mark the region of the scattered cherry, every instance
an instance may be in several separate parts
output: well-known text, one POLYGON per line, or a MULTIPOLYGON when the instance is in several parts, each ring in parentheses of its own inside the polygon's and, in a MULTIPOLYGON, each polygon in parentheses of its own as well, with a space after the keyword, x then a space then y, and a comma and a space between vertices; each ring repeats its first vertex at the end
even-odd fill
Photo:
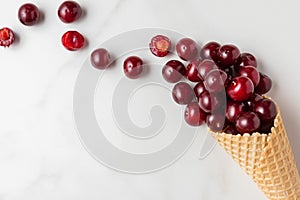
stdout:
POLYGON ((193 82, 199 82, 201 79, 197 69, 199 64, 201 63, 201 60, 199 59, 195 59, 191 61, 190 62, 187 66, 186 75, 186 77, 187 79, 193 82))
POLYGON ((217 67, 215 63, 212 60, 206 59, 202 61, 198 66, 198 72, 201 79, 204 80, 206 76, 211 70, 216 69, 217 69, 217 67))
POLYGON ((194 87, 194 92, 197 98, 199 98, 200 95, 205 91, 206 91, 204 84, 202 81, 198 82, 194 87))
POLYGON ((217 59, 217 53, 220 47, 220 44, 216 42, 212 42, 214 41, 210 42, 209 42, 203 46, 200 52, 200 55, 202 59, 211 59, 216 61, 217 59))
POLYGON ((251 66, 243 66, 245 67, 241 67, 239 71, 239 75, 241 76, 245 76, 249 78, 250 78, 254 85, 255 88, 259 83, 260 79, 260 75, 258 71, 255 67, 251 66))
POLYGON ((188 104, 192 102, 195 98, 195 94, 194 94, 193 90, 189 84, 184 82, 178 82, 173 88, 172 92, 172 96, 175 102, 182 105, 188 104))
POLYGON ((194 126, 199 126, 205 123, 206 121, 206 116, 207 114, 202 110, 200 108, 197 102, 193 102, 188 104, 185 110, 185 120, 189 125, 194 126))
POLYGON ((236 63, 237 59, 240 57, 240 53, 239 48, 234 45, 228 44, 220 47, 217 53, 217 62, 224 68, 228 67, 236 63))
POLYGON ((0 29, 0 46, 7 47, 8 47, 13 43, 15 39, 14 32, 9 28, 5 27, 5 28, 0 29))
POLYGON ((31 3, 26 3, 21 6, 18 11, 18 17, 21 23, 28 26, 31 26, 35 24, 39 21, 40 17, 40 13, 38 7, 35 5, 31 3))
POLYGON ((213 69, 205 76, 204 83, 205 87, 209 92, 214 93, 218 93, 225 89, 225 87, 224 86, 227 80, 227 74, 223 71, 219 69, 213 69))
POLYGON ((180 81, 185 74, 186 73, 186 69, 184 65, 180 61, 176 60, 169 60, 164 66, 162 70, 162 73, 163 77, 167 82, 172 83, 176 83, 176 82, 180 81))
POLYGON ((109 53, 106 49, 102 48, 101 48, 94 50, 91 54, 90 59, 91 63, 95 68, 100 69, 104 69, 108 67, 111 61, 111 58, 109 53))
POLYGON ((83 47, 85 40, 84 38, 79 32, 75 31, 66 31, 68 32, 64 33, 61 40, 64 47, 69 50, 71 51, 75 51, 81 49, 83 47))
POLYGON ((229 83, 227 87, 227 93, 230 98, 235 101, 244 101, 249 99, 253 93, 254 91, 254 86, 252 82, 248 77, 240 76, 232 79, 229 83))
POLYGON ((171 42, 169 38, 163 35, 155 35, 151 40, 149 47, 151 51, 155 56, 162 57, 166 56, 169 52, 170 46, 171 46, 171 42))
POLYGON ((135 56, 131 56, 127 58, 126 58, 123 64, 123 66, 124 72, 127 77, 131 79, 135 79, 139 77, 143 71, 143 62, 140 57, 135 56))
POLYGON ((238 58, 236 63, 234 65, 236 71, 239 71, 240 68, 246 66, 250 66, 257 67, 257 63, 255 58, 252 54, 248 53, 242 53, 240 57, 238 58))
POLYGON ((73 22, 79 18, 80 18, 81 14, 82 14, 82 10, 80 6, 77 2, 73 1, 65 1, 59 6, 58 11, 58 15, 61 21, 65 23, 69 23, 73 22))
POLYGON ((177 44, 176 45, 176 50, 178 55, 181 59, 186 61, 191 60, 193 60, 198 54, 198 50, 197 43, 193 40, 189 38, 184 38, 180 40, 179 40, 177 44))
POLYGON ((243 134, 244 133, 248 133, 250 134, 258 130, 260 126, 261 123, 259 117, 253 112, 249 112, 251 111, 243 113, 237 118, 236 123, 236 127, 239 132, 243 134))
POLYGON ((233 124, 239 116, 241 114, 245 111, 246 107, 244 103, 240 102, 232 101, 228 101, 227 103, 226 110, 226 114, 225 114, 228 121, 232 122, 233 124))
POLYGON ((262 121, 268 121, 272 120, 276 117, 277 113, 276 107, 275 103, 271 100, 266 98, 266 99, 261 100, 256 103, 254 107, 254 112, 257 113, 257 114, 262 121))
POLYGON ((256 88, 255 87, 255 91, 259 94, 265 94, 270 91, 270 90, 272 87, 272 80, 266 75, 262 73, 260 73, 260 81, 256 88))

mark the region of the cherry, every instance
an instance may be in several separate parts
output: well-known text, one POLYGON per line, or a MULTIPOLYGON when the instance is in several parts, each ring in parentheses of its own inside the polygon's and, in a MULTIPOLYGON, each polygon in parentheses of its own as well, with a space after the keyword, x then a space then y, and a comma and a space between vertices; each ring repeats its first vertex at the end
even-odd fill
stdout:
POLYGON ((233 101, 229 101, 228 103, 227 101, 226 111, 225 115, 226 115, 227 120, 233 123, 234 123, 239 116, 241 114, 245 111, 246 107, 244 103, 240 102, 233 101))
POLYGON ((195 98, 195 96, 193 90, 189 84, 184 82, 178 82, 173 88, 172 92, 172 96, 175 102, 182 105, 188 104, 192 102, 195 98))
POLYGON ((8 47, 13 43, 15 38, 14 33, 10 28, 5 27, 5 28, 0 29, 0 46, 7 47, 8 47))
POLYGON ((248 53, 242 53, 240 57, 238 58, 236 64, 235 62, 234 66, 237 72, 240 68, 246 66, 250 66, 257 67, 257 63, 255 58, 252 54, 248 53))
POLYGON ((90 59, 91 63, 95 68, 100 69, 104 69, 108 67, 111 61, 111 58, 109 53, 106 49, 102 48, 101 48, 94 50, 91 54, 90 59))
POLYGON ((265 134, 271 133, 271 129, 274 125, 274 120, 268 120, 270 121, 265 121, 262 123, 261 124, 260 129, 259 127, 259 132, 262 133, 267 133, 265 134))
POLYGON ((243 113, 237 118, 236 122, 236 126, 237 130, 241 133, 248 133, 250 134, 258 130, 260 126, 261 123, 259 117, 253 112, 249 112, 251 111, 243 113))
POLYGON ((259 101, 263 99, 264 98, 260 95, 256 93, 254 93, 245 103, 246 107, 247 105, 247 110, 252 111, 253 111, 255 104, 259 101))
POLYGON ((244 101, 249 99, 253 93, 254 91, 254 86, 252 82, 248 77, 240 76, 232 79, 229 83, 227 87, 227 93, 230 98, 235 101, 244 101))
POLYGON ((227 80, 227 74, 223 71, 219 69, 213 69, 205 76, 204 83, 205 87, 209 92, 214 93, 218 93, 225 89, 225 87, 224 86, 227 80))
POLYGON ((75 51, 81 49, 83 47, 85 40, 84 38, 79 32, 75 31, 66 31, 68 32, 64 33, 61 40, 64 47, 69 50, 71 51, 75 51))
POLYGON ((257 113, 257 114, 262 121, 268 121, 272 120, 276 117, 277 113, 276 106, 274 102, 272 100, 268 99, 264 99, 257 102, 254 107, 254 112, 257 113))
POLYGON ((81 14, 82 14, 82 10, 80 6, 77 2, 73 1, 65 1, 59 6, 58 11, 58 15, 61 21, 65 23, 69 23, 73 22, 79 18, 80 18, 81 14))
POLYGON ((181 59, 186 61, 191 60, 193 60, 197 55, 198 54, 198 50, 197 43, 193 40, 189 38, 184 38, 180 40, 179 40, 177 44, 176 45, 176 50, 178 55, 181 59))
POLYGON ((201 109, 208 113, 219 109, 225 103, 221 100, 223 100, 221 96, 215 94, 211 94, 207 91, 203 91, 199 96, 198 98, 198 102, 201 109))
POLYGON ((235 135, 239 134, 239 133, 236 128, 235 125, 230 125, 226 128, 225 133, 235 135))
POLYGON ((201 79, 204 80, 206 75, 213 69, 217 69, 217 67, 215 63, 212 60, 206 59, 204 60, 199 64, 197 70, 198 68, 198 72, 201 79))
POLYGON ((200 54, 201 58, 206 59, 218 60, 217 59, 217 53, 220 47, 220 44, 216 42, 212 42, 214 41, 210 42, 209 42, 203 46, 200 52, 200 54))
POLYGON ((195 59, 191 61, 190 62, 187 66, 186 75, 187 79, 188 79, 193 82, 199 82, 201 79, 198 72, 197 68, 201 61, 200 59, 195 59))
POLYGON ((272 87, 272 80, 266 75, 262 73, 260 73, 260 81, 258 85, 256 86, 255 91, 259 94, 264 94, 270 91, 272 87))
POLYGON ((31 26, 35 24, 39 21, 40 17, 40 13, 38 7, 31 3, 26 3, 21 6, 18 11, 18 17, 21 23, 28 26, 31 26))
POLYGON ((206 116, 207 114, 202 110, 200 108, 197 102, 193 102, 188 104, 185 110, 185 120, 189 125, 194 126, 199 126, 205 123, 206 121, 206 116))
POLYGON ((258 71, 255 67, 251 66, 243 66, 245 67, 241 67, 239 71, 239 75, 241 76, 245 76, 249 78, 250 78, 254 85, 255 88, 259 83, 260 79, 260 75, 258 71))
POLYGON ((223 114, 219 113, 211 113, 213 114, 208 114, 206 120, 207 125, 210 129, 211 131, 218 132, 222 131, 226 126, 226 122, 225 117, 223 114))
POLYGON ((228 44, 220 47, 217 53, 217 60, 221 67, 222 66, 224 68, 228 67, 236 63, 237 59, 240 57, 240 53, 239 48, 234 45, 228 44))
POLYGON ((197 98, 198 96, 198 99, 200 95, 205 91, 206 91, 205 87, 202 81, 198 82, 194 87, 194 92, 197 98))
POLYGON ((171 45, 171 42, 169 38, 163 35, 155 35, 151 40, 149 47, 151 51, 155 56, 162 57, 166 56, 169 52, 169 49, 171 45))
POLYGON ((186 73, 186 69, 184 65, 180 61, 176 60, 169 60, 164 66, 162 70, 162 73, 163 77, 167 82, 172 83, 176 83, 176 82, 180 81, 185 74, 186 73))
POLYGON ((143 71, 143 62, 139 57, 135 56, 131 56, 127 58, 126 58, 123 64, 123 66, 124 72, 127 77, 131 79, 135 79, 139 77, 143 71))

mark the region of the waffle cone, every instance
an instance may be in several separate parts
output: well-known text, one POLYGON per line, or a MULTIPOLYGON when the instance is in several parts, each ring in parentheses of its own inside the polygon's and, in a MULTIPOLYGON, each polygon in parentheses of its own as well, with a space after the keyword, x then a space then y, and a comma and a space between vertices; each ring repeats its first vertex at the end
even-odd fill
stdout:
POLYGON ((298 172, 295 161, 282 120, 279 109, 278 108, 278 113, 274 121, 274 125, 271 130, 271 133, 267 134, 255 133, 251 135, 247 134, 242 135, 234 135, 223 133, 212 132, 213 136, 217 141, 247 173, 257 184, 258 186, 269 200, 300 200, 300 181, 298 172))

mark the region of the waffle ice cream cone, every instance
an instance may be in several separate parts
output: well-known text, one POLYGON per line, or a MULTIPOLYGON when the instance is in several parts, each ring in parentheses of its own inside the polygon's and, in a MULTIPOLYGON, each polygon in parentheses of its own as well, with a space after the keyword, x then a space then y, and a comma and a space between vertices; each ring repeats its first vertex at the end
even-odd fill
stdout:
POLYGON ((217 141, 247 173, 257 184, 258 186, 269 200, 300 200, 300 181, 298 172, 294 158, 280 113, 279 109, 277 107, 278 113, 276 117, 270 134, 255 133, 251 135, 247 134, 242 135, 234 135, 223 133, 210 132, 217 141))

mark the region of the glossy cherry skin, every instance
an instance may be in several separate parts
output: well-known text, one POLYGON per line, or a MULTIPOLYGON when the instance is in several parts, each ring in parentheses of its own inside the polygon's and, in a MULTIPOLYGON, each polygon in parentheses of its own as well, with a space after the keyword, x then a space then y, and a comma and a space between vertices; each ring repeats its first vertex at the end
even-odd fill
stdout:
POLYGON ((233 123, 235 123, 236 119, 238 118, 240 114, 244 113, 244 112, 246 109, 246 107, 244 103, 243 102, 229 101, 227 103, 225 115, 226 115, 227 120, 233 123))
POLYGON ((164 66, 162 70, 162 75, 165 80, 170 83, 175 83, 181 80, 184 76, 186 73, 186 69, 184 65, 180 61, 176 60, 169 60, 164 66))
POLYGON ((8 47, 13 43, 15 39, 14 33, 10 28, 4 27, 6 28, 1 28, 0 31, 0 46, 7 47, 8 47))
POLYGON ((217 66, 222 66, 224 68, 228 67, 236 63, 237 59, 240 57, 240 53, 239 48, 235 46, 236 45, 228 44, 220 47, 217 54, 217 60, 220 65, 217 66))
POLYGON ((254 111, 254 107, 257 102, 263 99, 264 98, 260 95, 256 93, 254 93, 246 102, 245 100, 245 104, 246 106, 248 111, 254 111))
POLYGON ((185 105, 190 103, 195 99, 195 95, 192 88, 191 87, 188 83, 182 82, 178 82, 173 88, 172 92, 172 96, 175 102, 181 105, 185 105))
POLYGON ((203 80, 204 80, 206 75, 212 70, 214 69, 218 69, 218 68, 214 62, 214 61, 207 59, 204 60, 199 64, 197 68, 199 75, 199 77, 203 80))
POLYGON ((200 95, 205 91, 206 91, 205 87, 202 81, 198 82, 194 87, 194 92, 197 98, 199 98, 200 95))
POLYGON ((237 101, 245 101, 249 99, 252 95, 254 92, 254 86, 252 82, 248 77, 240 76, 232 79, 229 83, 227 87, 227 94, 232 100, 237 101))
POLYGON ((236 123, 236 127, 239 132, 243 134, 244 133, 248 133, 250 134, 258 130, 260 126, 261 123, 259 117, 253 112, 244 112, 246 113, 243 113, 237 118, 236 123))
POLYGON ((272 81, 269 76, 266 75, 262 73, 260 73, 260 81, 258 85, 256 86, 255 91, 256 92, 259 94, 265 94, 271 90, 272 86, 272 81))
POLYGON ((201 63, 201 60, 199 59, 195 59, 191 61, 190 62, 187 66, 186 75, 186 77, 187 79, 193 82, 197 82, 201 81, 201 79, 197 69, 199 64, 201 63))
POLYGON ((209 92, 205 91, 201 93, 198 98, 198 102, 201 109, 208 113, 217 110, 224 104, 222 96, 221 96, 214 94, 210 94, 209 92))
POLYGON ((191 60, 193 60, 198 54, 198 50, 197 43, 193 40, 189 38, 184 38, 180 40, 179 40, 177 44, 176 45, 176 50, 178 55, 181 59, 186 61, 191 60))
POLYGON ((200 53, 201 58, 204 59, 208 59, 217 60, 217 53, 221 45, 219 43, 212 41, 213 42, 209 42, 202 47, 200 53))
POLYGON ((21 6, 18 11, 18 17, 21 23, 28 26, 31 26, 35 24, 39 21, 40 17, 40 13, 38 7, 31 3, 26 3, 21 6))
POLYGON ((67 31, 62 37, 61 41, 62 41, 63 46, 67 49, 71 51, 75 51, 81 49, 84 45, 85 40, 84 38, 79 32, 75 31, 67 31))
POLYGON ((235 135, 239 134, 239 133, 236 128, 235 125, 230 125, 226 128, 225 133, 235 135))
POLYGON ((272 100, 268 99, 264 99, 257 102, 254 107, 254 112, 257 113, 257 114, 262 121, 268 121, 272 120, 276 117, 277 113, 276 105, 275 104, 272 100))
POLYGON ((111 61, 111 58, 109 53, 106 49, 102 48, 101 48, 94 50, 91 54, 90 59, 91 63, 95 68, 100 69, 104 69, 108 67, 111 61))
POLYGON ((239 69, 239 76, 245 76, 249 78, 250 78, 254 85, 255 88, 259 83, 260 81, 260 76, 259 72, 255 67, 251 66, 244 66, 239 69))
POLYGON ((211 113, 213 114, 208 114, 206 120, 207 125, 211 131, 217 132, 221 132, 224 128, 225 126, 226 128, 226 123, 225 116, 223 114, 219 113, 211 113))
POLYGON ((169 52, 169 51, 171 44, 171 40, 167 37, 163 35, 157 35, 152 38, 150 43, 149 46, 150 49, 153 54, 154 55, 158 57, 165 57, 169 52))
POLYGON ((204 83, 206 89, 211 93, 218 93, 222 91, 222 90, 225 91, 225 87, 227 79, 227 74, 223 71, 219 69, 213 69, 205 76, 204 83))
POLYGON ((58 11, 58 15, 61 21, 65 23, 70 23, 76 21, 82 14, 82 10, 80 6, 77 2, 73 1, 65 1, 59 6, 58 11))
POLYGON ((239 71, 240 68, 246 66, 250 66, 257 67, 257 63, 256 59, 252 54, 248 53, 242 53, 240 57, 238 58, 236 63, 234 65, 235 70, 238 71, 239 71))
POLYGON ((127 77, 131 79, 135 79, 139 78, 143 71, 143 63, 142 59, 136 56, 131 56, 127 58, 126 58, 123 64, 123 66, 124 72, 127 77))
POLYGON ((202 110, 200 108, 197 102, 193 102, 188 104, 185 110, 185 120, 189 125, 194 126, 199 126, 205 123, 206 122, 206 118, 207 114, 202 110))

